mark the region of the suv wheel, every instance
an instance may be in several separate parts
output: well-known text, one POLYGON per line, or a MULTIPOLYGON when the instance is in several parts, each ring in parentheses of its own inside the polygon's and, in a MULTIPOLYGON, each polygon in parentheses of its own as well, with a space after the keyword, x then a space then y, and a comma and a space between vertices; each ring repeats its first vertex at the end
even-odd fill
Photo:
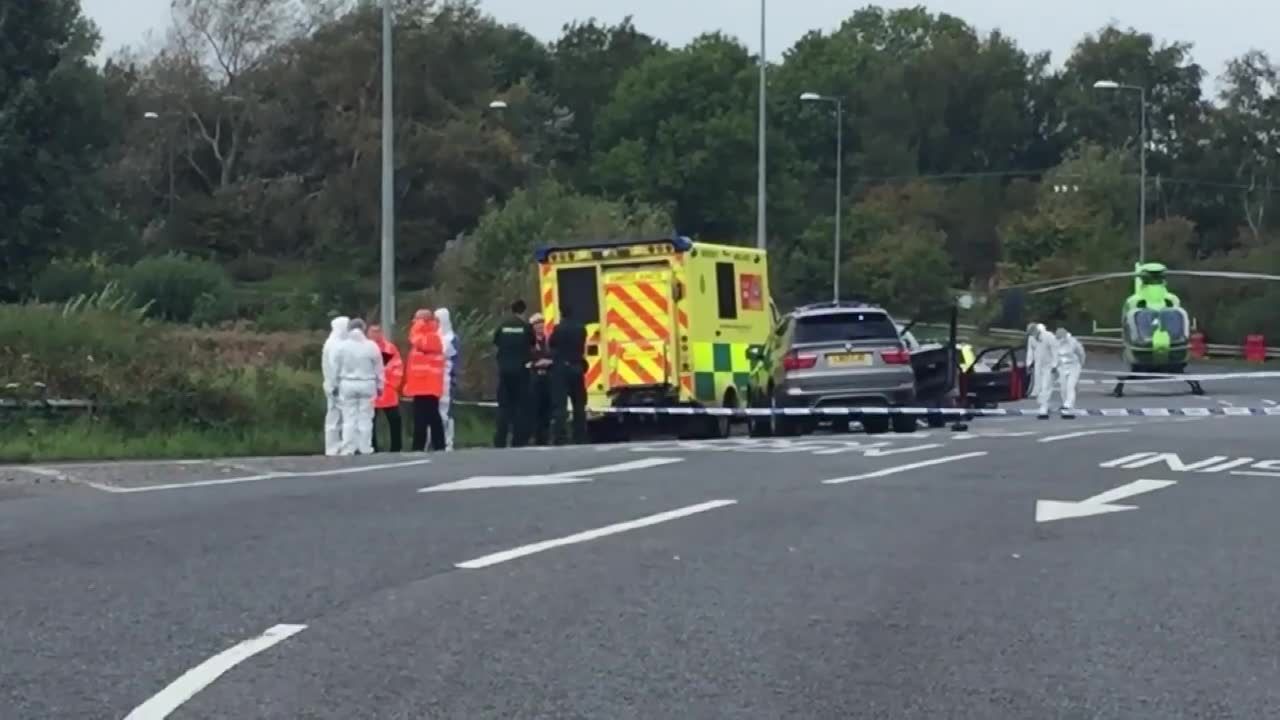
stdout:
POLYGON ((796 421, 792 418, 779 414, 778 411, 781 407, 779 404, 775 395, 771 394, 769 404, 772 413, 768 419, 770 423, 770 435, 777 437, 784 437, 791 436, 796 434, 796 421))
POLYGON ((891 422, 890 416, 877 414, 875 415, 863 415, 860 421, 866 434, 882 434, 886 433, 890 430, 891 422))
MULTIPOLYGON (((748 434, 752 437, 767 437, 771 435, 773 426, 771 416, 752 416, 747 420, 748 428, 748 434)), ((769 409, 769 404, 764 401, 759 394, 752 393, 749 405, 751 409, 769 409)))

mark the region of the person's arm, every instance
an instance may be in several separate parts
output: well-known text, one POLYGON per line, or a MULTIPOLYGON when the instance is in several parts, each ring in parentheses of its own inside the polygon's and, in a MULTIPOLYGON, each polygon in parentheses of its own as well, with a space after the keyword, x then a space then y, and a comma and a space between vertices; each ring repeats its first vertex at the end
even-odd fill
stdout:
POLYGON ((374 345, 373 355, 376 365, 375 379, 376 385, 376 389, 375 398, 381 395, 385 389, 386 379, 386 368, 379 349, 374 345))

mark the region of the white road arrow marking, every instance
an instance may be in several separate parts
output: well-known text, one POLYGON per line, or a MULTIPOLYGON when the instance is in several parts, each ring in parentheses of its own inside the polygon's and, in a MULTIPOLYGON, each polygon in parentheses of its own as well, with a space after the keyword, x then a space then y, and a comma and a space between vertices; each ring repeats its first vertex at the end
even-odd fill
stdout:
POLYGON ((490 476, 477 476, 458 481, 421 488, 418 493, 441 492, 510 487, 525 487, 592 482, 594 478, 590 476, 646 469, 681 462, 682 458, 658 458, 641 459, 598 467, 551 474, 534 475, 490 476))
POLYGON ((1036 504, 1036 522, 1041 523, 1064 519, 1070 519, 1137 509, 1136 506, 1117 505, 1111 504, 1115 501, 1174 485, 1175 481, 1141 479, 1078 502, 1068 502, 1049 500, 1038 500, 1036 504))

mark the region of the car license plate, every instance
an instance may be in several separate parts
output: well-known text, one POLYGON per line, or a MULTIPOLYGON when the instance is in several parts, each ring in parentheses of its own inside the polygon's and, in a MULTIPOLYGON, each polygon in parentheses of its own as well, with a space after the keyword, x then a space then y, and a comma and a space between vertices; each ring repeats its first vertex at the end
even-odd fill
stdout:
POLYGON ((870 366, 872 363, 871 355, 867 353, 843 353, 841 354, 832 354, 827 356, 828 364, 835 367, 870 366))

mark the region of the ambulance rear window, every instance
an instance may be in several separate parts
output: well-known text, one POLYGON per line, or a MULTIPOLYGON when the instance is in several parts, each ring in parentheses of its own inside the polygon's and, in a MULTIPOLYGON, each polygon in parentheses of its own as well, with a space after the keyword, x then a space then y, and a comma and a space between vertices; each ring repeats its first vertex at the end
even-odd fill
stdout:
POLYGON ((600 322, 599 298, 597 291, 597 269, 593 266, 573 268, 565 268, 557 270, 557 282, 559 297, 559 307, 572 307, 577 321, 585 325, 600 322))
POLYGON ((900 337, 894 324, 885 314, 877 312, 860 312, 830 313, 797 317, 794 343, 819 343, 885 339, 896 343, 900 337))
POLYGON ((737 319, 738 315, 737 302, 737 291, 734 267, 732 263, 721 262, 716 264, 716 285, 719 319, 737 319))

